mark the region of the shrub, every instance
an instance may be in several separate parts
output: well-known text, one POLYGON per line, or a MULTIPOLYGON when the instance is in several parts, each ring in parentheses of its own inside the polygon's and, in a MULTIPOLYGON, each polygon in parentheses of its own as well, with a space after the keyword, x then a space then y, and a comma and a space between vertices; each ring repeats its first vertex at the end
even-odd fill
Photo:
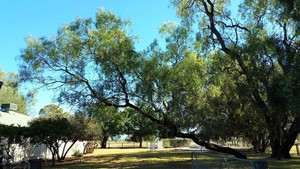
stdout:
POLYGON ((191 140, 183 139, 170 139, 170 146, 175 147, 186 147, 190 145, 191 144, 191 140))
POLYGON ((76 150, 73 152, 73 156, 78 157, 82 157, 83 155, 83 154, 80 150, 76 150))

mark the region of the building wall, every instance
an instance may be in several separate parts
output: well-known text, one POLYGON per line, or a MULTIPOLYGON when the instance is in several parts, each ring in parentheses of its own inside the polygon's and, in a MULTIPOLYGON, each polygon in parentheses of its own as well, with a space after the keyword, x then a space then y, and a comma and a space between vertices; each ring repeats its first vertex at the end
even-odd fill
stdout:
MULTIPOLYGON (((24 145, 15 144, 11 144, 9 150, 10 150, 10 154, 12 157, 11 161, 12 160, 13 162, 17 162, 27 158, 38 158, 45 159, 43 158, 51 159, 52 157, 51 150, 47 149, 45 145, 40 145, 36 146, 29 144, 26 143, 29 141, 24 141, 26 142, 22 144, 24 145)), ((5 112, 0 111, 0 124, 11 125, 15 125, 28 126, 28 122, 32 119, 30 116, 24 115, 13 111, 5 112)), ((70 150, 66 156, 66 157, 70 157, 76 150, 78 150, 83 153, 84 147, 86 143, 86 141, 77 141, 70 150)), ((7 140, 3 139, 5 140, 0 140, 0 146, 1 144, 3 149, 8 147, 7 142, 7 140)), ((71 142, 67 143, 67 147, 71 146, 71 142)), ((60 153, 63 149, 63 147, 60 147, 60 153)))
MULTIPOLYGON (((35 146, 30 144, 29 145, 25 145, 13 144, 10 147, 10 154, 12 157, 12 162, 16 162, 21 161, 24 159, 51 159, 52 157, 51 151, 43 144, 35 146)), ((86 144, 86 141, 77 141, 72 147, 68 153, 67 153, 66 157, 71 157, 74 153, 74 152, 78 150, 82 153, 83 153, 85 144, 86 144)), ((63 146, 62 145, 59 149, 59 150, 61 154, 63 150, 63 146)), ((71 144, 69 141, 67 144, 67 149, 71 144)))
POLYGON ((11 125, 15 125, 28 126, 28 123, 31 119, 31 117, 23 114, 18 113, 13 111, 5 112, 0 111, 0 124, 11 125))

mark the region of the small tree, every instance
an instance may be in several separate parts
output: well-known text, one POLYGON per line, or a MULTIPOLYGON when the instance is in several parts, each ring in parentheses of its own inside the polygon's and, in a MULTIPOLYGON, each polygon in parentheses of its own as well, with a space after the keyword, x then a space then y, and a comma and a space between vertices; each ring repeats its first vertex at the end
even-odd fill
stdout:
MULTIPOLYGON (((59 117, 57 118, 40 118, 35 120, 30 123, 31 143, 38 144, 45 144, 50 151, 51 151, 52 157, 52 167, 55 163, 56 156, 59 161, 64 159, 69 149, 68 148, 66 152, 64 148, 62 153, 59 152, 59 148, 64 144, 70 141, 73 141, 73 143, 70 147, 78 140, 68 136, 72 136, 71 131, 72 133, 72 128, 71 124, 68 120, 67 118, 59 117)), ((65 144, 64 146, 65 149, 65 144)))
POLYGON ((41 111, 43 115, 36 119, 30 122, 30 132, 31 142, 37 144, 44 144, 48 147, 52 154, 52 165, 56 164, 55 163, 55 157, 59 161, 64 160, 67 154, 74 144, 79 140, 91 140, 95 138, 97 134, 95 125, 93 126, 91 121, 84 117, 79 115, 72 116, 68 114, 63 112, 63 109, 59 109, 57 105, 46 105, 41 111), (71 143, 68 147, 67 143, 71 143), (60 152, 60 147, 62 149, 60 152))

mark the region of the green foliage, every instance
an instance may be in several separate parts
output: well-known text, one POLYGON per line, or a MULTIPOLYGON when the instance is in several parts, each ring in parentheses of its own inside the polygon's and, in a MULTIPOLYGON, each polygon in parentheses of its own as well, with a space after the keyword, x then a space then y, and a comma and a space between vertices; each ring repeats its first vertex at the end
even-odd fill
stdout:
POLYGON ((5 103, 13 103, 17 104, 18 108, 17 112, 23 114, 27 114, 29 110, 30 107, 28 105, 32 104, 34 99, 34 94, 29 92, 27 95, 24 95, 19 89, 19 76, 12 72, 7 74, 4 73, 0 67, 0 81, 4 82, 4 83, 0 91, 0 104, 5 103))
POLYGON ((74 127, 73 131, 77 131, 75 134, 79 141, 93 141, 98 140, 101 138, 102 134, 101 127, 101 123, 95 118, 89 117, 84 114, 85 113, 80 112, 76 112, 75 116, 71 116, 69 119, 72 124, 74 127))
POLYGON ((82 157, 83 155, 83 154, 80 150, 76 150, 74 151, 72 156, 78 157, 82 157))
POLYGON ((62 111, 64 110, 58 106, 54 104, 50 104, 48 105, 47 105, 44 107, 39 111, 39 115, 44 117, 51 118, 55 118, 55 116, 67 116, 67 113, 62 111))
POLYGON ((170 146, 175 147, 189 147, 191 143, 191 140, 181 139, 172 139, 168 140, 170 141, 170 146))
POLYGON ((45 144, 50 150, 52 154, 52 163, 54 166, 55 158, 56 156, 58 161, 64 160, 66 155, 75 143, 76 141, 81 140, 93 140, 99 138, 99 129, 95 121, 91 120, 85 116, 78 114, 76 116, 72 116, 64 113, 63 109, 58 109, 58 106, 52 104, 44 107, 40 112, 43 112, 43 115, 37 118, 30 122, 29 127, 31 143, 36 144, 45 144), (67 143, 71 143, 70 147, 66 147, 67 143), (59 147, 65 147, 61 152, 59 147))
POLYGON ((67 138, 70 134, 69 132, 71 129, 71 125, 68 120, 68 119, 60 117, 56 118, 52 118, 44 119, 42 118, 33 120, 30 124, 30 128, 32 136, 31 138, 33 143, 43 143, 47 145, 51 146, 57 143, 58 140, 70 140, 67 138))
POLYGON ((23 140, 23 138, 28 137, 29 133, 28 134, 28 129, 29 128, 20 126, 6 125, 0 124, 0 140, 8 139, 7 140, 7 144, 21 143, 23 140))
POLYGON ((137 142, 148 141, 152 141, 156 139, 158 133, 157 124, 154 123, 148 119, 143 117, 142 115, 135 112, 131 110, 126 110, 124 111, 129 111, 126 124, 125 127, 126 129, 125 134, 129 135, 131 141, 137 142))
MULTIPOLYGON (((204 132, 204 128, 208 130, 207 122, 212 119, 216 126, 221 126, 224 115, 219 118, 223 111, 222 106, 227 104, 224 100, 218 101, 222 96, 222 80, 227 78, 222 72, 212 80, 210 55, 206 56, 203 52, 196 51, 203 44, 193 36, 191 28, 186 25, 166 24, 162 27, 161 32, 166 41, 166 50, 162 50, 155 40, 145 52, 137 53, 134 49, 134 39, 127 31, 127 22, 109 13, 101 10, 97 12, 95 20, 87 19, 79 19, 59 30, 57 36, 50 38, 28 39, 27 47, 21 52, 21 81, 34 81, 41 85, 45 85, 60 92, 57 100, 86 109, 98 119, 101 123, 103 142, 109 137, 123 132, 127 115, 122 110, 129 108, 134 110, 144 117, 158 124, 158 128, 166 132, 168 136, 191 138, 196 142, 216 150, 222 151, 208 142, 200 139, 204 132)), ((223 1, 216 9, 223 11, 222 3, 227 3, 223 1)), ((238 156, 241 155, 235 151, 231 151, 238 156)))
POLYGON ((118 86, 110 82, 118 80, 118 75, 115 70, 118 69, 126 73, 130 73, 130 68, 135 67, 136 54, 133 50, 133 38, 127 35, 127 30, 128 22, 121 19, 115 16, 111 13, 98 10, 95 21, 88 19, 78 19, 58 30, 57 36, 52 38, 44 38, 34 39, 31 37, 27 37, 27 48, 23 50, 20 59, 22 62, 20 69, 20 77, 23 82, 27 81, 38 82, 37 84, 48 84, 48 87, 54 89, 60 89, 60 94, 59 101, 65 101, 71 104, 78 103, 87 103, 91 98, 98 97, 99 99, 106 98, 109 93, 105 91, 113 89, 112 92, 118 92, 118 86), (91 96, 86 94, 92 92, 91 96))
POLYGON ((101 132, 101 137, 102 143, 101 147, 106 149, 106 144, 108 140, 109 137, 112 137, 120 135, 124 133, 126 129, 127 116, 126 112, 120 111, 115 108, 111 107, 106 107, 102 105, 96 104, 93 105, 88 108, 88 112, 92 112, 92 116, 99 125, 99 129, 98 132, 101 132))
MULTIPOLYGON (((298 1, 287 1, 273 0, 269 1, 251 0, 245 0, 239 6, 239 14, 236 18, 226 11, 226 1, 213 1, 209 0, 197 1, 192 0, 184 1, 178 1, 176 0, 172 3, 177 7, 179 15, 183 18, 184 22, 190 26, 197 24, 199 29, 197 35, 203 39, 198 38, 198 43, 208 44, 207 53, 215 53, 215 51, 221 51, 225 53, 224 58, 228 58, 236 65, 233 72, 238 76, 233 78, 237 90, 233 90, 234 94, 237 94, 238 101, 244 108, 255 107, 252 110, 254 115, 251 120, 259 121, 259 126, 267 129, 270 135, 270 139, 272 150, 272 156, 290 158, 289 150, 293 144, 300 130, 299 120, 300 116, 298 109, 299 95, 298 75, 299 69, 299 19, 296 17, 299 13, 297 9, 299 5, 298 1)), ((246 119, 248 118, 249 110, 241 109, 246 119)))

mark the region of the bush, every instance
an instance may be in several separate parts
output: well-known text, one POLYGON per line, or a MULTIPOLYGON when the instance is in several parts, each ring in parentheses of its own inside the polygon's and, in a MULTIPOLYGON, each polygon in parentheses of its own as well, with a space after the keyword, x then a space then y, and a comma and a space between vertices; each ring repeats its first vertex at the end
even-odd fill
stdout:
POLYGON ((170 139, 165 139, 161 140, 163 141, 163 147, 168 148, 166 147, 171 147, 170 143, 170 139))
POLYGON ((76 150, 73 152, 73 156, 78 157, 82 157, 83 155, 83 154, 80 150, 76 150))
POLYGON ((170 146, 175 147, 186 147, 190 146, 191 142, 191 140, 183 139, 170 139, 170 146))

